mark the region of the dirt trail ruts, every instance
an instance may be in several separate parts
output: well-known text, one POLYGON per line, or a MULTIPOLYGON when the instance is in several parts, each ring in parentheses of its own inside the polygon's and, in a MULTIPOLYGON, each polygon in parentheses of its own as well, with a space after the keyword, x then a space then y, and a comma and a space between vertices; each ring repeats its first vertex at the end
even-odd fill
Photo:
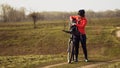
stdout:
POLYGON ((79 67, 76 68, 95 68, 100 65, 112 63, 110 62, 120 62, 120 59, 116 59, 118 60, 115 60, 103 62, 92 64, 79 67))
MULTIPOLYGON (((120 62, 120 59, 118 59, 116 60, 109 61, 103 62, 99 62, 94 64, 84 65, 86 66, 76 67, 79 68, 94 68, 100 65, 107 64, 111 62, 120 62)), ((63 63, 62 63, 50 65, 43 67, 41 68, 49 68, 62 65, 67 64, 69 64, 65 62, 63 63)))
POLYGON ((63 62, 65 63, 53 64, 55 65, 49 65, 41 68, 49 68, 62 65, 67 64, 69 63, 63 62))
POLYGON ((120 38, 120 27, 116 27, 117 30, 116 35, 116 36, 120 38))
POLYGON ((120 39, 120 31, 119 29, 116 33, 117 37, 119 37, 120 39))

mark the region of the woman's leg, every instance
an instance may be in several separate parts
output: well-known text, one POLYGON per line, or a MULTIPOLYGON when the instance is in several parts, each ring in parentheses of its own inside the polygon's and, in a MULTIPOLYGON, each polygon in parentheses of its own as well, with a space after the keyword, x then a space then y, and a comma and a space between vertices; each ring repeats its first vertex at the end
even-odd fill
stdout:
POLYGON ((86 43, 86 35, 82 35, 81 38, 81 42, 84 55, 85 59, 88 60, 87 52, 86 43))

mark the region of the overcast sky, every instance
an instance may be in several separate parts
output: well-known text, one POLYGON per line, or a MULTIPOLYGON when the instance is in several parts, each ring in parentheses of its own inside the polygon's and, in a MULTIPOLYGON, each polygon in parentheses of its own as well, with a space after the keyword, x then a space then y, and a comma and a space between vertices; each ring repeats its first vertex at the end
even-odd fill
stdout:
POLYGON ((90 10, 97 11, 102 11, 109 10, 120 9, 120 0, 0 0, 0 4, 8 4, 15 8, 25 7, 27 10, 36 11, 69 11, 67 12, 72 11, 78 11, 80 9, 90 10))

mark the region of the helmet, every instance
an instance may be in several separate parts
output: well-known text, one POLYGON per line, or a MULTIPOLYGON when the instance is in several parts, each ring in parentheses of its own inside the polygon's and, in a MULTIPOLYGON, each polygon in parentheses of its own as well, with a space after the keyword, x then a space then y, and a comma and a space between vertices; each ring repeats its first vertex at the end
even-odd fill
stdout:
POLYGON ((82 16, 83 18, 85 15, 85 10, 83 9, 78 11, 78 15, 82 16))

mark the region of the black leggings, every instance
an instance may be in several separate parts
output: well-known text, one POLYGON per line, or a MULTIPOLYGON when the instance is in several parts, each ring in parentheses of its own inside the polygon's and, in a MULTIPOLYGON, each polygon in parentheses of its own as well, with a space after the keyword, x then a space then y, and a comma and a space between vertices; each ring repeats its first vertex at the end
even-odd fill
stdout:
POLYGON ((82 47, 85 59, 88 59, 87 54, 86 41, 86 35, 84 33, 83 35, 75 36, 73 36, 73 44, 75 47, 75 53, 76 59, 78 59, 79 47, 79 42, 81 42, 82 47))

